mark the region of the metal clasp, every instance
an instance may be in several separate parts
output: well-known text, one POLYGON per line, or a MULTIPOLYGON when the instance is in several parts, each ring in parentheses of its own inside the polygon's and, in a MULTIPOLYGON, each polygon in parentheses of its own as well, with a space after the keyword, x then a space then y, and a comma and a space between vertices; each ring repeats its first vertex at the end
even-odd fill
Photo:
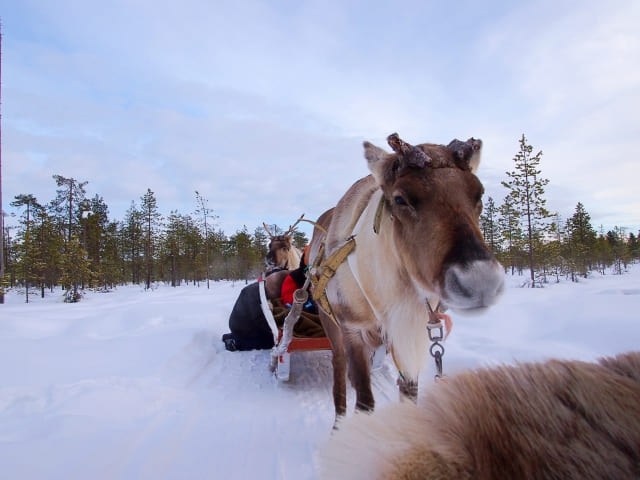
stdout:
POLYGON ((436 381, 444 377, 443 370, 443 362, 442 358, 445 352, 445 348, 440 342, 444 340, 444 327, 442 321, 438 317, 427 300, 426 302, 429 314, 429 319, 427 325, 427 330, 429 339, 432 343, 429 349, 429 353, 434 359, 436 367, 436 374, 434 378, 436 381))

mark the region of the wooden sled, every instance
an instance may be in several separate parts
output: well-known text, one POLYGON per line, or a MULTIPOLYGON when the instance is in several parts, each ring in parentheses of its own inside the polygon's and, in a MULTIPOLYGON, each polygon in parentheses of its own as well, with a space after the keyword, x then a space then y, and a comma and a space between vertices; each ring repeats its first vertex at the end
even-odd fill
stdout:
POLYGON ((331 345, 327 337, 311 338, 297 337, 293 336, 294 326, 298 321, 304 305, 307 301, 308 295, 306 289, 299 289, 294 292, 294 302, 284 321, 283 328, 278 327, 271 311, 266 295, 264 281, 259 281, 259 287, 261 308, 274 336, 274 346, 271 352, 270 368, 275 374, 277 379, 284 382, 289 380, 290 376, 291 352, 322 350, 331 350, 331 345))

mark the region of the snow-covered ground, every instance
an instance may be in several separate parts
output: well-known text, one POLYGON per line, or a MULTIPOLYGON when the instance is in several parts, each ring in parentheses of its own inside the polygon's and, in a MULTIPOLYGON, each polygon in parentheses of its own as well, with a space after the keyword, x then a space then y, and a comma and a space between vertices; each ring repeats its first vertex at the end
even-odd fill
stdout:
MULTIPOLYGON (((0 309, 0 479, 248 479, 315 479, 315 451, 329 436, 333 421, 331 365, 329 352, 296 353, 292 357, 291 382, 280 385, 269 372, 269 351, 226 352, 219 337, 227 331, 228 316, 243 283, 216 283, 211 288, 188 286, 174 288, 162 286, 147 292, 137 286, 121 287, 110 293, 89 293, 79 304, 63 304, 60 293, 25 304, 21 292, 11 291, 0 309)), ((445 346, 444 373, 452 374, 464 367, 556 357, 590 360, 640 347, 640 265, 621 276, 595 274, 577 284, 565 282, 534 290, 518 288, 524 277, 513 277, 501 303, 484 316, 464 317, 453 315, 454 329, 445 346)), ((390 359, 372 376, 377 406, 397 401, 396 372, 390 359)), ((431 387, 434 370, 433 361, 425 351, 425 368, 420 389, 431 387)), ((350 390, 349 405, 353 410, 354 397, 350 390)))

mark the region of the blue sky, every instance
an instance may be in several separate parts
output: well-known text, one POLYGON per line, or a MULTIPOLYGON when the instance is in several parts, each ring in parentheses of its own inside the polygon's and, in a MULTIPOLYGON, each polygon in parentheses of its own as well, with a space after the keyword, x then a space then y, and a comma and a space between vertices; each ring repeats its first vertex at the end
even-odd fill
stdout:
POLYGON ((2 27, 2 130, 3 202, 5 209, 16 194, 31 193, 44 203, 55 197, 54 173, 88 182, 87 195, 102 194, 113 218, 122 219, 127 208, 151 187, 162 212, 193 213, 197 189, 219 217, 218 224, 228 235, 245 225, 251 230, 265 222, 288 226, 302 213, 313 219, 332 206, 353 182, 368 173, 362 151, 363 139, 386 147, 385 136, 396 131, 410 143, 444 143, 473 136, 485 141, 479 174, 488 194, 500 204, 506 192, 500 183, 512 166, 522 132, 537 151, 542 150, 542 174, 550 180, 546 195, 548 207, 566 219, 582 201, 596 229, 622 226, 635 233, 640 227, 639 165, 634 148, 640 136, 640 33, 640 2, 634 1, 443 2, 439 1, 186 1, 116 0, 108 2, 73 0, 0 0, 2 27))

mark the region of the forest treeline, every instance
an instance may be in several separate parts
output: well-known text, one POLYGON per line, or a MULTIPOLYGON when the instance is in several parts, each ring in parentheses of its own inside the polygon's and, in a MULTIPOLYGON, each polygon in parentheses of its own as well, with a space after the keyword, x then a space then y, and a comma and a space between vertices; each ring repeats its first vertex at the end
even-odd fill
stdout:
MULTIPOLYGON (((66 302, 78 301, 84 288, 108 290, 117 285, 129 283, 142 284, 149 288, 158 281, 177 287, 184 283, 197 283, 223 279, 246 280, 256 278, 264 269, 264 260, 270 239, 261 225, 250 232, 246 226, 229 236, 216 227, 216 216, 209 208, 207 199, 195 192, 193 213, 183 214, 172 210, 167 217, 160 214, 154 192, 148 189, 137 203, 133 200, 122 221, 109 219, 107 204, 100 195, 86 199, 86 182, 55 175, 56 197, 45 205, 31 194, 19 194, 11 203, 20 216, 19 226, 12 236, 10 227, 3 234, 5 270, 4 287, 24 287, 27 303, 30 294, 44 295, 47 290, 64 289, 66 302)), ((309 242, 304 232, 294 231, 294 243, 301 248, 309 242)), ((270 225, 270 232, 275 235, 284 232, 276 225, 270 225)))
MULTIPOLYGON (((109 218, 108 207, 101 196, 86 197, 86 181, 55 175, 56 197, 48 203, 42 203, 30 193, 18 194, 11 203, 19 217, 18 228, 5 227, 2 238, 5 270, 2 288, 21 286, 25 291, 25 297, 61 288, 67 301, 78 301, 84 288, 107 289, 126 283, 143 284, 149 289, 156 281, 175 286, 224 279, 247 281, 258 276, 263 269, 269 238, 261 225, 250 232, 246 227, 229 235, 216 227, 216 215, 208 206, 208 200, 195 191, 193 213, 185 214, 173 211, 167 216, 160 215, 154 192, 148 189, 137 202, 133 200, 122 221, 109 218)), ((514 170, 506 172, 504 200, 498 205, 491 196, 485 199, 480 225, 487 244, 508 271, 521 274, 528 272, 526 284, 533 287, 564 277, 575 281, 595 271, 603 273, 612 266, 614 273, 622 273, 628 264, 638 259, 640 252, 637 236, 618 227, 608 231, 595 231, 586 208, 579 201, 571 218, 565 219, 547 209, 544 193, 548 180, 543 178, 540 167, 541 151, 534 154, 523 133, 514 159, 514 170)), ((295 231, 294 243, 301 248, 309 242, 304 233, 295 231)), ((283 233, 277 225, 270 225, 272 234, 283 233)))

